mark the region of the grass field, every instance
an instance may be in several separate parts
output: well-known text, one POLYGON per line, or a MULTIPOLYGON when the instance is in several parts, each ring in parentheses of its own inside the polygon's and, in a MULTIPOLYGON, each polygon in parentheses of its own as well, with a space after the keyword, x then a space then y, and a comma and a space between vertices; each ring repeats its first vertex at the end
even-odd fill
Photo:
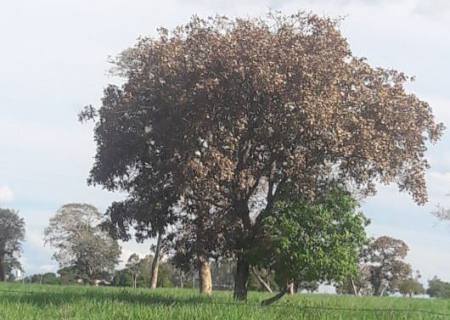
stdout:
POLYGON ((270 307, 261 307, 258 303, 269 295, 260 293, 250 293, 249 300, 245 303, 234 303, 230 292, 215 292, 211 298, 200 297, 196 291, 184 289, 160 289, 153 291, 145 289, 134 289, 47 286, 12 284, 0 284, 0 320, 56 319, 111 320, 134 319, 244 319, 351 319, 406 319, 410 320, 421 319, 450 319, 450 300, 360 297, 325 295, 309 295, 299 294, 292 297, 287 297, 270 307))

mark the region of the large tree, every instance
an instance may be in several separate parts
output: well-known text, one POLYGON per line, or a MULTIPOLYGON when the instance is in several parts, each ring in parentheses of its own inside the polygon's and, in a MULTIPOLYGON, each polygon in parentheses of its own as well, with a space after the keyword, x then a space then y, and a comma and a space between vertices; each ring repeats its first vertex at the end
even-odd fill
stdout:
POLYGON ((78 277, 91 283, 102 278, 105 273, 112 273, 114 267, 117 263, 121 252, 117 241, 111 238, 109 234, 100 228, 100 224, 102 220, 102 215, 93 205, 73 203, 63 205, 49 221, 49 225, 45 230, 45 241, 56 249, 54 256, 62 268, 72 267, 78 277))
POLYGON ((92 181, 111 189, 143 186, 142 191, 151 186, 150 194, 171 195, 171 205, 180 200, 188 203, 197 202, 210 207, 209 213, 221 215, 228 251, 237 258, 235 298, 246 299, 249 273, 249 251, 264 219, 272 215, 275 202, 288 183, 291 194, 313 199, 320 195, 324 181, 332 177, 366 195, 374 192, 376 183, 396 183, 402 191, 410 193, 418 204, 426 202, 425 170, 429 166, 424 156, 427 143, 438 141, 444 127, 435 121, 429 105, 404 89, 409 77, 398 71, 372 67, 362 58, 354 57, 335 20, 301 12, 290 16, 272 14, 266 19, 230 19, 219 17, 203 20, 195 16, 188 24, 170 31, 161 28, 157 38, 143 38, 119 57, 117 66, 125 81, 121 88, 111 85, 106 88, 96 127, 97 154, 96 163, 91 173, 92 181), (153 182, 137 184, 142 179, 153 182))
POLYGON ((361 295, 382 295, 394 293, 400 290, 400 283, 405 288, 412 284, 412 280, 417 280, 420 276, 418 273, 414 279, 412 276, 412 270, 411 265, 404 261, 409 249, 407 245, 404 241, 387 236, 382 236, 376 239, 372 239, 360 254, 358 272, 351 275, 337 284, 336 288, 338 293, 361 295))
POLYGON ((17 258, 21 251, 22 246, 21 242, 24 240, 25 232, 25 221, 18 214, 18 212, 10 209, 4 209, 0 208, 0 281, 6 281, 6 275, 10 273, 12 269, 22 269, 17 258))

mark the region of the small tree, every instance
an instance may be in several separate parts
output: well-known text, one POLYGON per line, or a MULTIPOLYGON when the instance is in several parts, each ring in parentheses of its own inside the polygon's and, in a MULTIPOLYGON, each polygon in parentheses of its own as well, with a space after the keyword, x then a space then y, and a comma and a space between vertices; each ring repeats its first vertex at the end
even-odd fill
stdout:
POLYGON ((21 242, 24 240, 25 232, 25 223, 23 218, 19 217, 18 212, 10 209, 4 209, 0 208, 0 282, 6 280, 7 274, 10 274, 13 269, 17 269, 21 270, 21 266, 17 258, 20 254, 22 246, 21 242))
MULTIPOLYGON (((275 209, 276 214, 265 220, 264 225, 266 237, 261 241, 262 260, 274 270, 281 289, 280 294, 263 302, 263 304, 269 304, 280 298, 286 293, 293 290, 294 283, 299 283, 303 281, 341 281, 346 275, 356 272, 359 252, 366 240, 365 228, 367 221, 363 215, 357 211, 358 204, 350 194, 339 189, 333 189, 316 203, 309 203, 303 200, 278 202, 275 209)), ((261 259, 259 255, 255 259, 261 259)))
POLYGON ((423 286, 418 280, 413 278, 408 278, 410 279, 402 280, 398 285, 399 291, 402 295, 411 297, 414 295, 424 294, 425 290, 423 286))
POLYGON ((72 267, 76 270, 77 276, 92 283, 99 277, 103 277, 105 272, 112 273, 120 255, 120 248, 117 242, 110 237, 108 233, 102 230, 99 226, 102 216, 94 206, 87 204, 66 204, 59 209, 55 215, 50 220, 49 225, 45 230, 45 242, 53 246, 56 250, 54 257, 62 267, 72 267))
POLYGON ((128 259, 126 266, 131 274, 133 279, 133 288, 136 288, 137 286, 137 278, 139 277, 140 273, 140 260, 139 255, 138 255, 134 253, 128 259))

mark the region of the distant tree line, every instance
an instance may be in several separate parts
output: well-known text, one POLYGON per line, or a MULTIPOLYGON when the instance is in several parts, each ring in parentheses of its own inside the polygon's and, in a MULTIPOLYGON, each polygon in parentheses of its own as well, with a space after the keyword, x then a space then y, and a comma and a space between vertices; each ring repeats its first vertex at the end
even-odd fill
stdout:
MULTIPOLYGON (((356 267, 351 273, 347 270, 339 282, 335 271, 330 272, 334 276, 328 280, 315 272, 326 269, 315 266, 313 261, 324 262, 308 255, 306 253, 319 240, 323 242, 323 238, 315 234, 321 230, 327 230, 327 237, 337 242, 333 237, 332 228, 326 226, 327 221, 350 223, 357 217, 361 220, 356 223, 354 233, 360 232, 364 240, 363 227, 369 222, 362 216, 355 216, 351 214, 356 202, 350 197, 338 192, 329 194, 329 198, 321 199, 321 206, 317 208, 300 202, 295 204, 289 203, 280 208, 277 218, 285 221, 271 221, 266 228, 277 228, 268 233, 276 238, 260 238, 265 244, 265 249, 254 251, 254 267, 252 267, 248 285, 249 290, 270 291, 282 290, 286 282, 286 274, 293 280, 290 293, 299 291, 312 292, 317 291, 321 283, 335 284, 337 293, 359 295, 389 295, 397 293, 410 297, 427 293, 431 297, 450 298, 450 284, 435 277, 428 282, 428 290, 424 289, 420 281, 421 275, 405 261, 409 248, 404 241, 385 236, 361 242, 356 267), (286 265, 277 265, 284 260, 283 250, 278 243, 282 244, 287 254, 295 252, 300 262, 286 265), (338 214, 337 207, 343 211, 332 219, 327 214, 338 214), (325 203, 334 207, 333 211, 327 211, 325 203), (272 258, 270 252, 276 252, 278 256, 272 258), (301 243, 295 239, 303 237, 301 243), (312 245, 303 240, 308 238, 312 245), (304 223, 299 221, 308 221, 310 225, 304 223)), ((57 249, 54 256, 61 266, 57 273, 50 272, 28 276, 21 281, 32 283, 62 285, 82 284, 86 283, 121 287, 152 288, 154 255, 148 255, 142 258, 133 253, 125 263, 125 268, 116 270, 120 248, 115 240, 103 229, 105 220, 95 207, 85 204, 68 204, 60 208, 50 220, 45 232, 45 240, 57 249)), ((19 260, 21 245, 25 234, 24 223, 16 211, 1 208, 0 213, 1 244, 3 249, 2 268, 5 280, 14 281, 15 277, 13 270, 22 270, 19 260)), ((193 261, 186 260, 184 264, 179 263, 180 256, 176 251, 168 249, 170 243, 166 242, 162 245, 161 257, 159 262, 156 283, 157 287, 197 288, 201 286, 200 276, 196 272, 196 266, 193 261)), ((220 257, 209 261, 211 273, 212 287, 216 290, 229 290, 233 288, 237 262, 231 258, 220 257)), ((332 247, 332 251, 342 250, 342 246, 332 247)))

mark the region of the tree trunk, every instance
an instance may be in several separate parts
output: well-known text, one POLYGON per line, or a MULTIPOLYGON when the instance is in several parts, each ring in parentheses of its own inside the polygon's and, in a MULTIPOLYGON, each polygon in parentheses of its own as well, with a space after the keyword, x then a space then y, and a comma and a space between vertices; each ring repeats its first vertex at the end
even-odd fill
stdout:
POLYGON ((261 305, 266 306, 271 304, 279 300, 287 293, 289 293, 293 291, 294 284, 291 282, 279 293, 273 297, 262 301, 261 304, 261 305))
POLYGON ((158 233, 157 242, 154 258, 153 259, 151 273, 151 289, 155 289, 157 286, 160 257, 160 253, 161 247, 162 236, 161 232, 158 233))
POLYGON ((359 296, 359 293, 354 282, 352 278, 350 279, 353 291, 355 296, 359 296))
POLYGON ((387 287, 385 284, 382 288, 381 293, 380 291, 379 296, 383 296, 385 291, 387 288, 387 287))
POLYGON ((294 295, 295 291, 295 287, 293 282, 289 283, 287 286, 287 290, 289 295, 294 295))
POLYGON ((180 275, 180 288, 184 288, 184 274, 181 270, 180 275))
POLYGON ((273 292, 269 284, 265 281, 264 280, 258 272, 255 267, 250 268, 257 279, 258 281, 265 290, 271 293, 273 292))
POLYGON ((5 271, 4 260, 4 255, 0 255, 0 282, 4 282, 6 279, 5 271))
POLYGON ((211 295, 212 291, 212 280, 210 266, 209 262, 207 258, 203 256, 199 256, 198 258, 199 262, 198 261, 199 281, 199 289, 201 294, 211 295))
POLYGON ((247 299, 248 286, 249 274, 249 267, 250 269, 249 263, 243 255, 239 255, 237 261, 235 280, 234 293, 234 299, 242 301, 247 299))

